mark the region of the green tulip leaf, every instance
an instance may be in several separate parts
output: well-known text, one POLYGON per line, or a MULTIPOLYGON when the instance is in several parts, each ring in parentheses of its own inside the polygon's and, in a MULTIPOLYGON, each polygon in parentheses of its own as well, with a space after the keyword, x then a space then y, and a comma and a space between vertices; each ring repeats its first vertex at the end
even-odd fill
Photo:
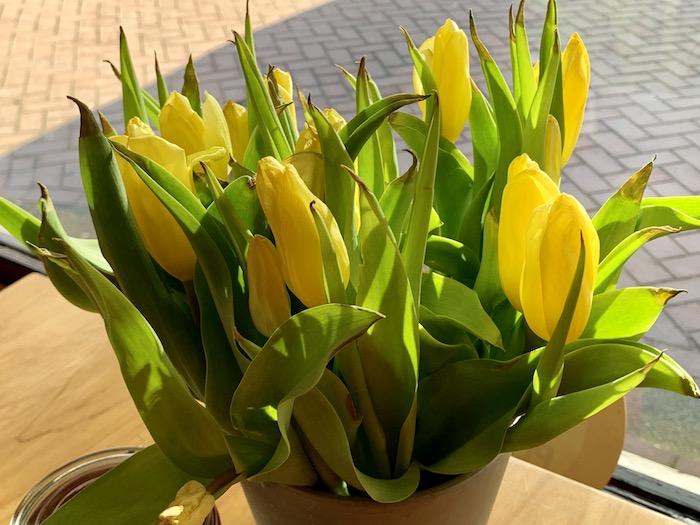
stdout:
POLYGON ((92 113, 82 102, 73 99, 80 109, 81 123, 79 144, 81 176, 88 206, 101 250, 113 271, 121 290, 143 315, 156 332, 169 358, 191 388, 201 399, 204 391, 204 356, 196 327, 185 305, 177 300, 145 248, 129 208, 121 178, 110 143, 101 133, 92 113))
POLYGON ((192 55, 190 55, 184 71, 183 85, 180 93, 187 98, 192 109, 201 117, 202 113, 201 98, 198 79, 193 61, 192 55))
POLYGON ((124 124, 128 123, 131 118, 136 117, 140 118, 144 122, 148 122, 148 117, 142 91, 137 78, 129 50, 126 36, 124 30, 120 26, 120 64, 121 74, 118 74, 121 80, 122 86, 123 108, 124 124))
POLYGON ((352 159, 356 158, 363 146, 392 113, 403 107, 426 99, 426 95, 421 95, 407 94, 403 93, 389 96, 374 102, 356 114, 339 132, 339 136, 345 147, 349 155, 352 159))
POLYGON ((408 225, 408 218, 415 191, 415 185, 417 166, 418 165, 417 158, 413 153, 409 151, 412 159, 411 165, 405 173, 391 182, 386 188, 380 199, 380 205, 383 213, 396 240, 398 245, 400 246, 408 225))
POLYGON ((158 104, 161 109, 165 104, 169 95, 169 90, 165 79, 162 74, 156 52, 154 54, 154 62, 156 77, 156 81, 158 97, 158 104))
POLYGON ((627 341, 614 341, 584 340, 575 349, 567 351, 559 395, 566 395, 607 384, 621 377, 653 362, 655 363, 639 386, 662 389, 682 395, 699 398, 700 392, 693 378, 681 366, 665 353, 645 344, 627 341))
MULTIPOLYGON (((455 239, 459 231, 468 201, 466 197, 469 193, 472 186, 473 169, 468 160, 456 146, 446 139, 439 137, 437 156, 437 175, 435 179, 434 198, 433 205, 444 223, 441 234, 455 239)), ((426 139, 428 132, 428 127, 424 121, 406 113, 395 113, 389 117, 389 122, 394 130, 398 133, 411 150, 417 153, 421 162, 426 146, 426 139)))
POLYGON ((598 269, 595 286, 594 293, 601 293, 614 287, 619 279, 623 266, 636 251, 649 241, 659 237, 678 232, 679 229, 666 226, 659 227, 649 227, 632 233, 619 243, 610 252, 600 263, 598 269))
MULTIPOLYGON (((381 144, 377 128, 360 150, 357 156, 357 170, 358 174, 376 197, 380 198, 384 190, 385 178, 381 144)), ((365 58, 363 57, 360 62, 356 85, 356 113, 359 113, 371 105, 372 102, 369 84, 370 82, 365 63, 365 58)), ((386 123, 382 120, 382 125, 386 123)))
POLYGON ((484 221, 483 238, 483 245, 481 257, 481 262, 474 286, 474 290, 478 295, 484 307, 490 311, 497 304, 505 297, 501 284, 499 271, 498 252, 498 220, 494 211, 492 210, 487 213, 484 221))
POLYGON ((466 342, 455 344, 447 344, 440 341, 433 337, 425 327, 420 326, 420 366, 419 373, 421 380, 444 367, 454 362, 470 359, 477 359, 479 356, 471 342, 466 342))
POLYGON ((211 480, 204 478, 196 478, 181 469, 164 455, 156 444, 136 453, 131 457, 84 488, 44 521, 44 525, 90 525, 98 518, 101 525, 152 525, 157 519, 159 513, 166 509, 181 486, 194 478, 205 484, 211 480))
POLYGON ((506 431, 514 419, 516 410, 528 390, 537 361, 534 354, 526 354, 508 362, 483 359, 462 360, 444 367, 422 381, 419 388, 419 405, 416 444, 416 456, 425 469, 443 474, 457 475, 472 472, 486 465, 500 453, 506 431))
MULTIPOLYGON (((555 31, 549 62, 540 66, 546 66, 543 74, 540 79, 530 107, 524 120, 523 139, 523 148, 537 164, 544 165, 544 143, 547 119, 549 114, 557 85, 557 80, 561 64, 561 55, 558 32, 555 31)), ((534 80, 531 71, 525 70, 522 76, 529 75, 530 79, 534 80)))
MULTIPOLYGON (((530 111, 538 86, 533 75, 532 62, 524 19, 524 13, 525 1, 521 0, 517 12, 514 25, 513 23, 511 39, 514 41, 515 50, 513 68, 514 82, 514 86, 518 86, 515 97, 520 115, 524 119, 530 111)), ((556 36, 554 42, 550 43, 550 46, 559 45, 556 36)), ((543 63, 548 65, 549 61, 543 63)))
MULTIPOLYGON (((385 320, 372 327, 357 343, 358 354, 372 407, 386 436, 389 458, 401 451, 408 454, 397 458, 397 470, 401 475, 409 466, 413 435, 408 437, 411 446, 403 448, 400 436, 403 425, 412 420, 411 409, 414 402, 418 376, 418 321, 416 307, 412 294, 408 274, 395 239, 376 199, 363 182, 353 174, 358 185, 361 217, 360 238, 360 250, 363 263, 360 270, 356 301, 358 305, 380 312, 386 316, 385 320)), ((364 400, 356 399, 362 414, 366 413, 364 400)), ((363 385, 349 385, 351 392, 359 390, 363 385)))
POLYGON ((245 470, 252 475, 259 476, 271 475, 293 457, 291 446, 290 419, 295 399, 311 390, 320 380, 328 362, 341 348, 359 337, 381 318, 380 314, 357 306, 329 304, 302 311, 283 323, 271 336, 250 364, 232 400, 231 413, 234 428, 242 433, 244 437, 267 447, 274 446, 274 451, 257 470, 245 470))
POLYGON ((433 272, 424 275, 421 293, 421 304, 437 315, 452 319, 462 326, 469 333, 498 348, 503 348, 503 343, 498 329, 481 305, 478 295, 474 291, 457 281, 433 272))
MULTIPOLYGON (((278 160, 284 159, 291 155, 293 147, 289 142, 282 128, 282 124, 273 104, 267 85, 256 63, 254 54, 244 39, 239 34, 235 33, 235 45, 237 49, 249 99, 248 106, 249 111, 253 107, 254 122, 263 141, 278 160)), ((246 167, 252 168, 246 161, 246 167)), ((249 125, 253 124, 249 120, 249 125)))
POLYGON ((318 453, 335 474, 357 489, 366 491, 372 499, 381 503, 393 503, 407 498, 417 489, 420 472, 416 464, 412 464, 403 475, 395 479, 380 479, 361 472, 353 461, 350 442, 346 430, 334 404, 321 389, 319 383, 319 388, 310 391, 296 400, 294 408, 295 421, 306 436, 317 448, 318 453))
POLYGON ((351 178, 347 176, 345 169, 354 167, 353 161, 341 139, 324 115, 316 106, 310 105, 309 110, 316 128, 324 160, 325 184, 325 202, 336 220, 350 255, 355 253, 355 243, 353 227, 353 198, 354 186, 351 178))
MULTIPOLYGON (((635 231, 640 211, 642 197, 653 169, 653 161, 647 164, 628 179, 613 196, 608 199, 592 219, 600 240, 600 256, 602 260, 621 242, 635 231)), ((667 224, 658 224, 662 226, 667 224)))
POLYGON ((64 247, 72 269, 79 275, 78 282, 92 298, 103 318, 107 334, 120 366, 123 378, 142 419, 154 440, 171 461, 193 475, 214 477, 231 467, 223 436, 214 419, 192 396, 185 385, 170 367, 164 356, 160 341, 144 317, 113 284, 67 244, 64 247))
MULTIPOLYGON (((426 117, 428 122, 426 137, 423 147, 416 178, 414 196, 411 206, 406 237, 401 247, 401 253, 404 263, 413 298, 414 304, 419 304, 421 295, 421 279, 428 235, 431 231, 430 224, 434 201, 438 154, 441 125, 439 102, 435 101, 426 117)), ((433 96, 438 97, 434 92, 433 96)))
POLYGON ((632 287, 612 290, 593 296, 592 307, 588 323, 581 336, 583 338, 610 339, 639 339, 652 327, 667 303, 683 290, 664 288, 632 287))
POLYGON ((194 283, 200 314, 200 330, 206 359, 205 400, 206 407, 226 433, 233 433, 230 414, 230 407, 234 392, 242 377, 242 373, 236 361, 225 330, 220 321, 212 295, 200 266, 196 267, 194 278, 194 283))
POLYGON ((499 137, 500 149, 499 161, 495 171, 493 192, 491 203, 497 214, 500 213, 500 205, 503 189, 506 183, 508 166, 513 159, 522 153, 523 132, 520 118, 517 111, 516 104, 503 76, 488 50, 478 36, 475 23, 473 17, 470 12, 470 28, 472 39, 479 56, 486 81, 493 109, 499 137))
MULTIPOLYGON (((683 202, 677 202, 681 207, 686 209, 686 211, 665 204, 653 205, 649 205, 643 204, 640 210, 635 229, 640 230, 652 227, 657 227, 664 226, 676 228, 680 231, 690 231, 700 228, 700 211, 695 215, 688 214, 687 211, 695 212, 692 204, 686 207, 683 202)), ((688 197, 689 200, 694 197, 688 197)))
POLYGON ((500 151, 499 136, 493 110, 481 91, 473 80, 471 80, 472 94, 472 99, 470 113, 470 127, 472 136, 474 188, 482 188, 494 172, 498 164, 500 151))
POLYGON ((659 357, 607 383, 549 399, 542 402, 529 409, 526 414, 521 417, 516 424, 509 428, 504 442, 503 451, 516 451, 536 447, 548 441, 608 407, 643 382, 647 375, 659 360, 659 357))
POLYGON ((434 270, 460 282, 469 287, 473 287, 479 270, 480 262, 477 256, 473 253, 471 249, 459 242, 448 238, 436 235, 431 235, 427 241, 426 247, 425 264, 434 270))

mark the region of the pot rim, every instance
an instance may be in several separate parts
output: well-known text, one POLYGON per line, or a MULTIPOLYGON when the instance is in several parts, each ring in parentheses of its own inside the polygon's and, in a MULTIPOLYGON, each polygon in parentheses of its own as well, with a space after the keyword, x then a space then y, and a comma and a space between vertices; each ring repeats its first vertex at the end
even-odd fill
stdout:
MULTIPOLYGON (((381 505, 388 504, 378 502, 369 497, 357 496, 340 496, 327 492, 305 487, 251 480, 245 479, 242 484, 253 484, 261 486, 272 485, 279 486, 280 489, 300 493, 306 496, 336 501, 341 504, 377 504, 381 505)), ((437 493, 441 493, 452 489, 466 480, 477 476, 500 461, 508 461, 511 455, 510 453, 499 453, 495 458, 478 470, 468 473, 457 475, 441 484, 422 490, 415 492, 407 498, 392 504, 399 504, 403 501, 419 499, 433 496, 437 493)))

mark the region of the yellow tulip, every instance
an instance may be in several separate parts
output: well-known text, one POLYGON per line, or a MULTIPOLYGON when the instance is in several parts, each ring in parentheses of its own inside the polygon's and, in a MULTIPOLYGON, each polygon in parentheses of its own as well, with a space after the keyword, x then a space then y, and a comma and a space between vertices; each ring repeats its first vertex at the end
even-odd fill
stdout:
POLYGON ((293 95, 294 94, 293 87, 293 80, 290 73, 275 67, 272 71, 273 76, 277 85, 279 97, 282 104, 289 104, 287 111, 289 111, 290 118, 296 130, 297 121, 296 120, 296 112, 293 95))
POLYGON ((202 107, 203 117, 199 116, 192 108, 188 99, 178 92, 172 92, 161 110, 159 117, 159 126, 163 138, 181 147, 189 157, 200 156, 205 152, 218 151, 221 147, 225 154, 218 156, 206 154, 205 156, 208 164, 216 176, 222 180, 228 180, 228 155, 233 154, 228 126, 222 110, 217 101, 210 94, 205 94, 205 101, 202 107))
POLYGON ((502 287, 511 304, 518 310, 522 310, 520 299, 520 286, 526 251, 526 239, 528 222, 533 211, 541 205, 551 201, 559 195, 559 189, 547 174, 543 172, 535 162, 531 160, 527 154, 523 154, 512 161, 509 167, 507 183, 503 192, 499 222, 498 247, 499 273, 502 287))
POLYGON ((297 172, 293 165, 281 163, 272 157, 265 157, 259 161, 257 170, 256 187, 261 206, 266 216, 275 239, 275 243, 282 262, 282 273, 289 289, 308 307, 316 306, 327 302, 323 273, 323 265, 320 240, 310 206, 314 201, 316 210, 328 229, 335 252, 342 279, 346 285, 349 278, 349 258, 338 226, 328 207, 310 191, 297 172))
MULTIPOLYGON (((317 131, 314 125, 307 123, 299 135, 295 148, 295 154, 286 161, 295 165, 299 174, 306 184, 317 197, 323 200, 325 193, 325 173, 323 159, 315 155, 307 155, 307 153, 322 154, 317 131)), ((334 108, 325 108, 322 113, 337 133, 347 124, 345 120, 334 108)))
POLYGON ((588 54, 583 42, 578 33, 573 33, 568 42, 562 54, 562 75, 564 126, 564 137, 562 155, 562 165, 566 164, 570 158, 576 145, 583 121, 585 108, 588 96, 590 80, 590 63, 588 54))
POLYGON ((177 491, 175 499, 169 504, 167 509, 160 513, 158 525, 202 525, 213 509, 215 504, 215 499, 200 482, 192 480, 188 482, 177 491))
MULTIPOLYGON (((161 267, 169 273, 182 281, 192 281, 196 258, 189 241, 177 222, 136 173, 126 160, 117 154, 117 161, 127 195, 128 201, 146 249, 161 267)), ((147 157, 165 168, 188 189, 194 193, 192 172, 183 149, 153 134, 149 127, 137 118, 132 118, 127 126, 127 135, 113 137, 110 139, 124 145, 130 150, 147 157)))
POLYGON ((229 101, 223 106, 223 111, 227 124, 229 132, 232 149, 232 157, 239 163, 243 163, 245 153, 249 140, 248 117, 247 109, 243 106, 233 101, 229 101))
POLYGON ((599 257, 599 239, 591 220, 583 206, 573 196, 563 193, 553 201, 538 208, 533 214, 529 223, 525 262, 520 294, 524 315, 529 327, 541 338, 549 340, 559 320, 575 274, 582 238, 585 249, 585 262, 582 282, 571 325, 566 339, 567 343, 576 340, 585 329, 590 313, 599 257))
POLYGON ((271 241, 265 237, 256 234, 249 244, 246 257, 249 292, 249 309, 254 324, 260 333, 268 337, 285 321, 290 318, 291 314, 290 300, 282 273, 280 258, 275 247, 271 241))
POLYGON ((562 157, 561 135, 558 121, 552 115, 548 115, 545 131, 544 156, 544 170, 557 185, 559 185, 561 173, 562 157))
MULTIPOLYGON (((466 35, 453 20, 447 19, 443 25, 438 29, 434 37, 429 38, 419 47, 431 72, 440 98, 441 132, 444 137, 453 142, 458 139, 469 117, 471 102, 471 85, 469 73, 469 56, 468 41, 466 35)), ((414 71, 413 78, 414 88, 417 93, 425 93, 418 74, 414 71)), ((425 105, 421 103, 421 110, 425 112, 425 105)))

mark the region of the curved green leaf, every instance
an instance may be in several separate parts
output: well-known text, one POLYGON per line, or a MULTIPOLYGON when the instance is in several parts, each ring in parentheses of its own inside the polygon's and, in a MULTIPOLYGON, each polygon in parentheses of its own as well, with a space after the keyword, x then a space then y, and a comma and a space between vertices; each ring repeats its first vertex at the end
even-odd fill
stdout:
MULTIPOLYGON (((357 343, 360 361, 373 407, 386 435, 389 458, 402 449, 400 436, 402 427, 411 417, 411 407, 414 401, 418 378, 418 323, 417 312, 406 270, 394 238, 376 199, 360 179, 356 179, 360 193, 361 228, 359 233, 362 262, 360 270, 356 301, 359 305, 386 314, 386 320, 372 327, 357 343)), ((407 457, 397 458, 398 471, 402 475, 410 462, 410 445, 407 457)), ((365 413, 365 407, 357 399, 361 411, 365 413)))
POLYGON ((515 102, 502 74, 486 47, 478 36, 475 23, 472 15, 470 12, 470 28, 472 39, 479 56, 490 96, 498 131, 500 147, 499 161, 495 171, 493 194, 491 203, 497 214, 500 213, 500 205, 503 189, 506 183, 508 166, 513 159, 521 153, 523 138, 522 124, 518 115, 515 102))
POLYGON ((72 98, 80 109, 81 123, 79 144, 80 156, 80 171, 86 198, 101 250, 114 273, 121 290, 146 318, 158 335, 169 358, 197 395, 202 398, 204 389, 204 356, 196 327, 185 304, 179 302, 161 277, 158 269, 145 248, 130 212, 120 174, 109 142, 101 133, 92 113, 82 102, 72 98))
MULTIPOLYGON (((433 205, 444 223, 442 231, 445 236, 455 239, 459 231, 467 205, 469 192, 472 187, 473 169, 468 160, 456 146, 441 136, 438 143, 437 162, 437 175, 435 179, 434 198, 433 205)), ((404 113, 394 113, 389 118, 389 122, 394 130, 398 133, 411 150, 417 153, 421 161, 425 150, 428 127, 426 123, 414 116, 404 113)))
POLYGON ((351 305, 328 304, 302 311, 283 323, 271 336, 250 364, 232 400, 231 414, 234 427, 249 439, 274 446, 275 450, 271 457, 266 458, 266 464, 256 472, 248 471, 257 475, 272 473, 283 465, 290 457, 289 424, 294 400, 311 390, 321 379, 328 361, 345 345, 361 336, 383 316, 370 310, 351 305))
POLYGON ((469 287, 473 287, 479 270, 480 262, 477 256, 468 247, 457 241, 444 237, 435 235, 431 235, 427 241, 426 247, 425 264, 434 270, 443 274, 464 284, 469 287))
MULTIPOLYGON (((602 260, 621 242, 635 231, 639 215, 642 197, 653 169, 653 161, 647 164, 628 179, 613 196, 608 199, 592 219, 600 240, 600 256, 602 260)), ((659 227, 667 224, 658 224, 659 227)))
POLYGON ((535 354, 526 354, 508 362, 483 359, 465 360, 448 365, 422 381, 419 388, 419 404, 416 446, 416 456, 424 468, 434 472, 454 475, 472 472, 484 466, 500 453, 506 430, 513 420, 517 408, 528 389, 537 360, 535 354))
POLYGON ((213 418, 191 395, 182 381, 174 374, 162 352, 162 346, 152 328, 138 310, 113 284, 66 244, 65 249, 71 266, 79 276, 79 282, 91 297, 102 315, 110 342, 119 363, 124 381, 145 424, 154 440, 169 459, 191 474, 213 477, 230 468, 231 464, 222 434, 213 418))
MULTIPOLYGON (((700 210, 696 212, 697 216, 691 215, 685 212, 670 206, 662 204, 658 205, 642 206, 640 210, 635 229, 640 230, 652 227, 656 227, 665 226, 678 229, 680 231, 688 231, 700 228, 700 210)), ((692 205, 685 208, 688 211, 695 211, 692 205)), ((679 205, 683 206, 683 202, 678 202, 679 205)))
POLYGON ((606 341, 588 340, 574 350, 567 351, 560 389, 560 396, 607 384, 618 378, 652 362, 657 362, 638 386, 663 389, 682 395, 699 398, 700 392, 693 378, 681 366, 665 353, 645 344, 625 341, 606 341))
POLYGON ((339 136, 345 147, 349 155, 352 159, 356 158, 366 141, 372 136, 385 120, 389 116, 400 108, 427 99, 425 95, 404 94, 406 93, 389 96, 375 102, 356 114, 339 132, 339 136))
POLYGON ((633 254, 647 242, 659 237, 678 232, 677 228, 663 226, 661 227, 650 227, 632 233, 611 250, 607 256, 600 263, 598 269, 594 293, 601 293, 615 286, 618 280, 624 265, 633 254))
POLYGON ((481 305, 478 295, 474 291, 457 281, 431 271, 423 277, 423 284, 421 292, 421 304, 437 315, 447 317, 454 320, 470 333, 488 343, 499 348, 503 348, 503 343, 498 329, 481 305))
POLYGON ((533 407, 514 425, 508 430, 503 448, 504 451, 515 451, 535 447, 546 442, 606 408, 642 383, 659 358, 657 358, 648 363, 607 383, 587 389, 549 399, 533 407))
POLYGON ((611 290, 594 296, 589 321, 581 336, 583 338, 608 339, 639 339, 651 328, 667 302, 683 291, 666 288, 633 287, 611 290))
POLYGON ((120 27, 120 77, 122 85, 123 113, 125 126, 131 118, 136 117, 140 118, 144 122, 148 122, 148 117, 142 91, 139 84, 131 58, 125 33, 122 27, 120 27))

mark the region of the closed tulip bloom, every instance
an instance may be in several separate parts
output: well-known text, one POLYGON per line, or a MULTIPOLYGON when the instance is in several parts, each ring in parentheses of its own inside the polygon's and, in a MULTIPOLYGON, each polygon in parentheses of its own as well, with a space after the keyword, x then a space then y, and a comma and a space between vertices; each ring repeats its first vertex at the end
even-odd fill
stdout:
POLYGON ((290 113, 290 117, 296 130, 296 112, 293 95, 293 80, 290 73, 275 67, 272 71, 278 90, 280 101, 284 104, 290 104, 287 109, 290 113))
POLYGON ((232 149, 232 157, 239 163, 243 163, 244 156, 249 140, 248 115, 247 109, 243 106, 233 101, 229 101, 223 106, 223 111, 227 124, 229 132, 232 149))
POLYGON ((540 207, 533 213, 528 228, 526 254, 520 294, 524 315, 529 327, 540 337, 546 340, 550 339, 559 320, 576 271, 582 239, 585 250, 585 262, 581 287, 570 328, 566 339, 567 343, 576 340, 584 330, 590 314, 599 256, 599 239, 591 220, 583 206, 572 195, 562 194, 553 201, 540 207))
POLYGON ((588 54, 583 42, 578 33, 573 33, 568 42, 562 54, 562 74, 564 125, 564 137, 562 155, 562 165, 566 164, 570 158, 577 142, 582 125, 589 90, 590 78, 590 63, 588 54))
MULTIPOLYGON (((434 37, 430 37, 421 45, 420 49, 431 72, 440 98, 441 130, 442 136, 453 142, 459 137, 469 117, 471 102, 471 85, 469 71, 469 56, 468 41, 466 35, 453 20, 447 19, 443 25, 438 29, 434 37)), ((425 93, 419 77, 414 70, 413 80, 415 92, 420 93, 425 93)), ((423 112, 425 106, 421 104, 423 112)))
MULTIPOLYGON (((136 173, 130 164, 117 154, 117 161, 129 204, 146 249, 159 265, 172 275, 182 281, 192 281, 196 258, 193 250, 185 234, 172 216, 136 173)), ((189 190, 194 192, 192 173, 183 149, 153 134, 149 127, 137 118, 133 118, 127 125, 127 135, 115 136, 110 139, 124 145, 130 150, 147 157, 165 168, 189 190)))
POLYGON ((228 180, 228 157, 231 153, 231 142, 227 122, 220 107, 214 98, 207 94, 202 109, 204 118, 199 116, 192 108, 188 99, 178 92, 172 92, 161 110, 159 117, 159 128, 163 138, 181 147, 188 157, 201 156, 205 152, 218 151, 221 147, 225 153, 221 158, 214 158, 207 154, 207 163, 219 180, 228 180))
POLYGON ((282 262, 282 273, 289 289, 308 307, 316 306, 327 302, 320 240, 310 206, 315 200, 315 209, 327 227, 333 244, 343 282, 347 284, 349 277, 349 260, 345 245, 336 221, 327 206, 310 191, 297 172, 293 165, 281 163, 272 157, 265 157, 258 162, 256 186, 259 199, 275 239, 275 243, 282 262))
POLYGON ((215 498, 207 492, 206 488, 199 482, 194 480, 188 482, 179 489, 174 500, 170 504, 167 509, 160 513, 158 525, 202 525, 213 509, 215 504, 215 498))
POLYGON ((520 296, 520 286, 526 251, 527 229, 530 216, 536 208, 555 199, 559 194, 559 188, 543 170, 525 154, 513 160, 509 168, 508 179, 503 192, 500 215, 498 237, 498 249, 499 271, 502 287, 508 299, 515 308, 522 311, 520 296))
POLYGON ((268 238, 257 235, 250 241, 246 257, 249 292, 249 307, 253 323, 260 333, 268 337, 285 321, 291 317, 290 300, 282 273, 280 258, 275 247, 268 238))

